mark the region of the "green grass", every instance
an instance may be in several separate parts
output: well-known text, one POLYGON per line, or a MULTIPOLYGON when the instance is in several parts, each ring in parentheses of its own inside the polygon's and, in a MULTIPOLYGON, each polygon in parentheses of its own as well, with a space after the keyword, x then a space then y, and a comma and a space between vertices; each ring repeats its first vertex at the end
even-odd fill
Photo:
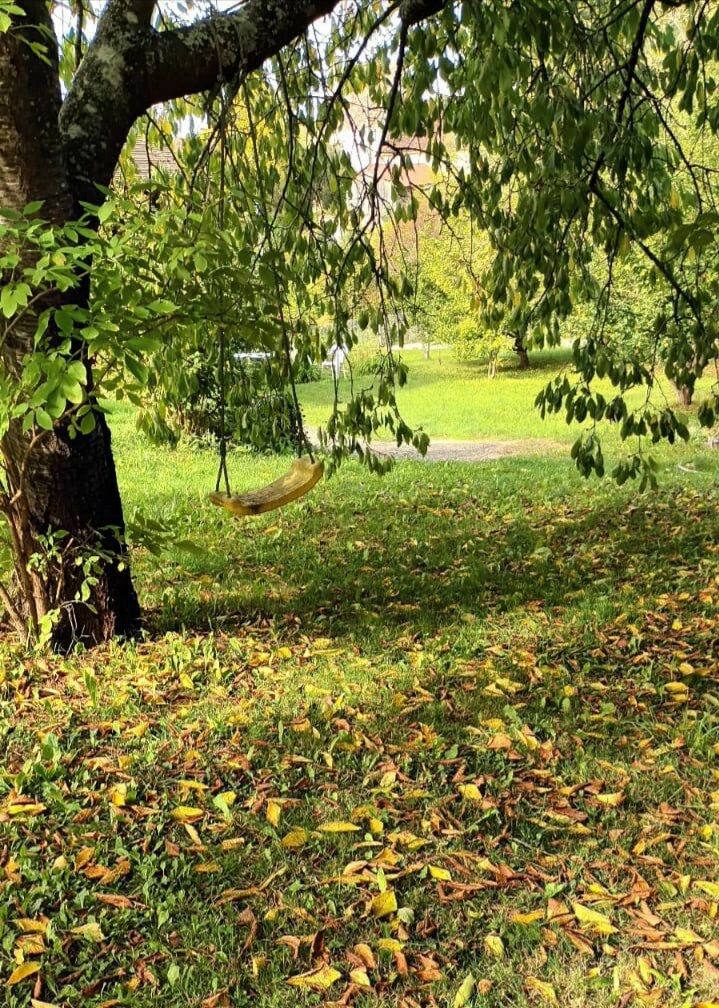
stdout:
MULTIPOLYGON (((434 349, 428 361, 419 350, 402 351, 399 356, 410 367, 408 384, 398 392, 398 401, 403 415, 410 425, 424 427, 432 437, 462 440, 486 439, 555 438, 566 441, 572 437, 562 418, 552 418, 544 424, 532 405, 537 394, 563 364, 568 363, 568 352, 560 350, 536 354, 534 367, 529 372, 519 372, 511 363, 494 379, 487 378, 486 364, 456 360, 450 349, 434 349)), ((309 425, 318 426, 326 419, 333 397, 333 381, 326 371, 321 381, 299 387, 300 397, 309 425)), ((360 387, 371 383, 372 377, 358 376, 353 379, 340 378, 338 385, 340 402, 346 402, 351 394, 352 383, 360 387)))
MULTIPOLYGON (((457 360, 450 349, 433 350, 429 360, 424 360, 420 350, 401 351, 400 357, 410 367, 407 385, 398 391, 398 402, 401 413, 409 425, 425 429, 431 438, 457 440, 505 440, 546 439, 548 452, 554 450, 554 445, 571 445, 582 429, 580 425, 566 425, 564 413, 549 415, 543 420, 534 405, 537 395, 561 368, 570 368, 571 352, 566 347, 531 353, 532 368, 521 372, 512 359, 504 361, 496 378, 489 379, 485 363, 457 360)), ((309 427, 316 428, 326 421, 332 406, 334 383, 326 371, 321 381, 300 386, 299 395, 309 427)), ((616 427, 605 422, 598 425, 608 458, 615 458, 627 448, 620 441, 616 427)), ((372 377, 340 378, 338 386, 340 404, 348 402, 353 386, 362 387, 371 383, 372 377)), ((674 402, 674 394, 667 381, 658 382, 654 395, 656 403, 674 402)), ((610 399, 615 392, 608 381, 596 382, 596 389, 610 399)), ((697 401, 709 390, 713 380, 709 375, 698 384, 697 401)), ((643 392, 637 391, 628 396, 628 401, 636 407, 642 402, 643 392)), ((690 425, 696 434, 700 432, 694 418, 696 406, 687 411, 690 425)))
MULTIPOLYGON (((67 1008, 178 1006, 286 1008, 327 1002, 412 1007, 451 1006, 467 976, 473 977, 470 1008, 557 1004, 565 1008, 649 1004, 682 1008, 719 1001, 716 886, 719 857, 719 509, 719 461, 699 437, 673 454, 663 453, 662 489, 654 495, 578 478, 566 453, 475 465, 402 463, 381 481, 352 463, 287 511, 244 521, 227 518, 204 499, 214 485, 216 458, 206 451, 154 449, 136 435, 129 409, 114 412, 113 427, 123 498, 150 518, 169 521, 201 551, 134 552, 133 564, 148 616, 148 639, 64 658, 27 655, 9 639, 0 646, 0 970, 4 983, 23 958, 40 969, 1 991, 2 1008, 29 1008, 32 997, 67 1008), (324 965, 339 975, 326 991, 290 985, 287 980, 324 965), (392 891, 398 909, 375 915, 382 888, 392 891), (333 821, 358 827, 350 832, 324 831, 333 821), (698 462, 695 474, 677 469, 678 460, 698 462)), ((539 379, 505 375, 490 384, 499 419, 493 428, 481 395, 472 437, 508 437, 519 386, 539 379)), ((286 460, 236 454, 231 467, 237 487, 261 484, 286 466, 286 460)), ((441 401, 440 363, 431 361, 412 406, 441 401)), ((518 437, 540 437, 540 425, 517 419, 518 437)), ((459 437, 459 410, 440 433, 459 437)))

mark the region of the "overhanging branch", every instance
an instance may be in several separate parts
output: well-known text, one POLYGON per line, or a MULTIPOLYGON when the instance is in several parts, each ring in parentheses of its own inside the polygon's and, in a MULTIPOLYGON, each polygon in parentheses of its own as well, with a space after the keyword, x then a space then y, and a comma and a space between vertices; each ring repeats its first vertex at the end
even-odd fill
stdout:
POLYGON ((214 15, 185 28, 153 34, 147 48, 147 78, 144 97, 148 105, 209 90, 221 79, 227 79, 238 74, 244 76, 256 69, 300 35, 317 19, 330 13, 338 5, 338 0, 319 0, 289 3, 285 6, 270 7, 265 0, 252 0, 232 15, 214 15))
MULTIPOLYGON (((300 35, 316 20, 331 13, 339 5, 339 0, 295 0, 284 5, 270 6, 266 0, 250 0, 232 15, 214 15, 189 27, 167 32, 155 33, 147 54, 149 67, 146 98, 150 104, 208 90, 219 81, 239 73, 243 76, 256 69, 300 35)), ((403 0, 400 6, 400 16, 404 26, 409 27, 438 12, 447 4, 448 0, 403 0)))
MULTIPOLYGON (((281 5, 264 0, 249 0, 232 14, 216 14, 186 27, 158 32, 149 25, 155 0, 109 0, 62 109, 60 121, 67 161, 77 201, 102 202, 95 185, 108 185, 127 134, 134 120, 153 104, 209 90, 221 81, 237 75, 246 76, 297 38, 316 20, 333 12, 341 0, 285 0, 281 5)), ((440 10, 448 0, 403 0, 399 12, 405 29, 440 10)))

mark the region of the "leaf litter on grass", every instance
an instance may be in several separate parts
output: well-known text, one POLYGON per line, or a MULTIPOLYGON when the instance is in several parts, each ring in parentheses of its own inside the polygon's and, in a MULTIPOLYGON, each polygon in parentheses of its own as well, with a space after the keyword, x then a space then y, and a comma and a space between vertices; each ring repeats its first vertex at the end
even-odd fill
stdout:
MULTIPOLYGON (((719 820, 719 564, 708 534, 716 529, 713 500, 686 493, 656 497, 641 513, 604 511, 603 522, 583 502, 537 507, 492 556, 487 545, 486 615, 455 610, 443 623, 397 610, 418 578, 443 598, 468 574, 467 541, 481 542, 509 523, 480 504, 459 520, 430 514, 426 534, 444 545, 434 560, 396 577, 373 634, 327 632, 327 623, 270 615, 222 632, 174 633, 134 647, 115 645, 89 655, 33 660, 7 650, 0 743, 5 752, 0 781, 0 929, 7 1008, 43 1002, 60 1005, 296 1005, 300 996, 309 1003, 431 1005, 630 1004, 693 1006, 719 1003, 718 863, 719 820), (631 536, 652 527, 654 552, 647 558, 631 536), (550 543, 551 561, 535 554, 538 539, 550 543), (588 616, 600 591, 611 603, 588 616), (692 543, 670 535, 681 524, 692 543), (579 595, 561 599, 561 583, 579 595)), ((354 551, 366 571, 369 607, 383 557, 381 521, 354 551)))

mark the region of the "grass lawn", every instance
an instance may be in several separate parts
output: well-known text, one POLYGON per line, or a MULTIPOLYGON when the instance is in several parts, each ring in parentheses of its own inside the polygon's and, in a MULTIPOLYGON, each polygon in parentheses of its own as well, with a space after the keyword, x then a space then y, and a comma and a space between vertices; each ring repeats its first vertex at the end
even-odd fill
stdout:
MULTIPOLYGON (((533 406, 536 394, 569 359, 569 352, 562 350, 545 351, 534 356, 535 366, 528 372, 519 372, 510 361, 496 379, 488 379, 486 365, 478 362, 456 360, 451 349, 433 349, 429 360, 424 360, 422 351, 414 349, 401 351, 400 356, 410 367, 408 384, 398 392, 398 401, 404 417, 411 426, 423 426, 433 437, 462 440, 487 439, 509 439, 543 437, 571 442, 572 434, 561 416, 543 423, 533 406)), ((319 426, 326 419, 333 397, 333 383, 329 372, 324 372, 322 381, 300 386, 299 393, 309 426, 319 426)), ((340 403, 349 399, 353 382, 358 388, 371 384, 372 375, 340 378, 338 385, 340 403)))
MULTIPOLYGON (((654 495, 579 479, 566 455, 507 459, 482 465, 401 463, 381 481, 352 464, 286 511, 237 522, 204 502, 217 462, 209 452, 153 449, 136 436, 129 411, 120 409, 113 425, 124 498, 150 519, 176 520, 178 537, 192 539, 202 550, 155 557, 139 548, 132 559, 152 632, 146 641, 62 657, 29 656, 10 641, 0 644, 0 1005, 100 1008, 344 1005, 437 1008, 705 1006, 719 1003, 719 509, 719 459, 700 438, 663 459, 662 489, 654 495)), ((436 433, 448 437, 541 437, 539 422, 519 409, 519 385, 533 393, 537 375, 475 381, 476 424, 427 375, 406 393, 408 419, 432 419, 431 402, 448 408, 436 433), (487 384, 496 398, 496 424, 484 392, 487 384)), ((238 455, 231 462, 238 486, 261 483, 283 469, 287 461, 238 455)), ((308 416, 319 406, 325 383, 303 388, 308 416)))
MULTIPOLYGON (((397 391, 398 404, 405 419, 412 427, 423 427, 433 438, 464 440, 500 440, 545 439, 569 446, 576 438, 580 429, 577 425, 566 425, 564 412, 542 419, 534 405, 536 396, 561 368, 570 368, 571 350, 563 348, 532 352, 532 368, 524 372, 518 370, 513 359, 505 360, 497 377, 489 380, 484 363, 456 360, 451 349, 433 349, 429 360, 424 360, 422 351, 413 349, 402 351, 400 357, 410 366, 407 385, 397 391)), ((334 383, 326 371, 321 381, 300 386, 298 390, 309 428, 315 428, 324 423, 330 411, 334 392, 334 383)), ((623 450, 615 425, 603 423, 597 427, 610 457, 623 450)), ((353 385, 363 387, 372 383, 372 376, 358 376, 352 380, 349 376, 338 381, 339 403, 348 402, 353 385)), ((658 383, 653 395, 656 403, 674 402, 674 393, 667 381, 658 383)), ((608 381, 596 381, 596 388, 610 400, 614 393, 608 381)), ((697 401, 710 387, 715 379, 708 375, 698 385, 697 401)), ((639 406, 645 393, 638 389, 627 398, 629 402, 639 406)))

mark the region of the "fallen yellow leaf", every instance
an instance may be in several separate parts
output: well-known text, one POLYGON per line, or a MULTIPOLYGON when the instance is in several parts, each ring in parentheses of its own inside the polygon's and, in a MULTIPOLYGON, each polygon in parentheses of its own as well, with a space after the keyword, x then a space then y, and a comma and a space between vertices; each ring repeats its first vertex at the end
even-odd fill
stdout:
POLYGON ((140 738, 146 733, 149 727, 149 722, 141 722, 125 731, 125 735, 129 737, 140 738))
POLYGON ((127 792, 127 785, 124 783, 119 783, 111 788, 109 792, 109 799, 112 804, 117 807, 122 807, 126 804, 127 792))
POLYGON ((105 936, 99 924, 94 921, 71 929, 71 933, 79 937, 84 938, 90 941, 99 943, 104 940, 105 936))
POLYGON ((497 935, 491 934, 484 937, 484 946, 486 953, 495 958, 502 958, 505 953, 504 945, 502 939, 497 935))
POLYGON ((369 945, 363 943, 359 943, 354 946, 354 952, 362 961, 367 968, 371 969, 375 969, 376 963, 374 955, 369 945))
POLYGON ((360 827, 353 823, 344 821, 330 821, 319 826, 319 830, 326 833, 346 833, 359 831, 360 827))
POLYGON ((288 984, 298 987, 306 987, 321 990, 326 990, 341 977, 341 973, 329 965, 325 964, 315 969, 295 976, 287 979, 288 984))
POLYGON ((701 944, 704 940, 699 935, 688 929, 680 927, 676 927, 674 933, 675 937, 681 942, 687 944, 701 944))
POLYGON ((451 881, 451 873, 446 869, 430 865, 429 870, 430 875, 435 879, 439 881, 451 881))
POLYGON ((358 986, 366 988, 371 988, 372 986, 371 982, 365 969, 361 968, 357 968, 350 971, 350 980, 358 986))
POLYGON ((386 938, 382 938, 378 940, 377 945, 380 951, 388 952, 393 954, 402 950, 404 946, 403 943, 396 939, 386 938))
POLYGON ((708 895, 715 900, 719 900, 719 884, 710 881, 702 880, 697 880, 692 884, 697 888, 708 895))
POLYGON ((539 994, 543 1001, 553 1004, 557 1004, 557 997, 554 988, 548 983, 532 976, 528 976, 525 980, 525 984, 528 989, 534 991, 539 994))
POLYGON ((490 750, 507 750, 512 748, 512 738, 504 732, 499 732, 492 737, 487 744, 487 748, 490 750))
POLYGON ((7 986, 11 986, 20 982, 26 978, 39 972, 41 966, 36 962, 25 962, 16 968, 7 980, 7 986))
POLYGON ((475 981, 473 976, 470 972, 465 978, 459 988, 454 998, 452 1008, 464 1008, 468 1003, 474 991, 475 985, 475 981))
POLYGON ((172 810, 170 814, 175 821, 182 823, 191 823, 200 820, 204 814, 203 810, 195 807, 183 806, 179 806, 172 810))
POLYGON ((40 803, 34 802, 21 802, 17 801, 7 805, 6 809, 9 815, 24 815, 33 816, 41 814, 45 810, 46 806, 40 803))
POLYGON ((77 870, 84 868, 93 858, 95 851, 94 847, 86 846, 79 850, 75 857, 74 865, 77 870))
POLYGON ((524 913, 516 913, 512 915, 511 919, 513 923, 524 925, 529 925, 544 918, 544 911, 540 910, 524 913))
POLYGON ((652 967, 650 962, 644 957, 639 957, 637 960, 637 971, 642 982, 645 986, 650 987, 653 982, 652 967))
POLYGON ((24 934, 19 937, 16 946, 16 953, 21 952, 22 957, 25 958, 30 956, 41 955, 46 951, 44 936, 40 934, 24 934))
POLYGON ((299 849, 307 842, 308 836, 307 831, 302 828, 295 828, 285 835, 281 842, 281 846, 285 849, 299 849))
POLYGON ((625 792, 616 792, 614 793, 601 793, 594 796, 595 800, 604 806, 609 807, 617 807, 625 800, 625 792))
POLYGON ((183 827, 194 845, 200 849, 205 850, 199 834, 192 824, 188 822, 184 822, 183 827))
POLYGON ((32 933, 45 934, 49 921, 37 920, 25 918, 20 918, 16 919, 13 919, 12 923, 16 925, 23 933, 32 933))
POLYGON ((371 909, 372 913, 375 918, 381 918, 389 915, 395 912, 398 907, 396 897, 393 890, 389 889, 374 896, 371 902, 371 909))
POLYGON ((612 925, 608 917, 596 911, 590 909, 578 903, 573 903, 572 908, 575 915, 581 924, 585 925, 588 930, 599 935, 608 935, 617 932, 617 928, 612 925))
POLYGON ((276 828, 278 827, 281 815, 282 807, 281 803, 271 799, 267 802, 266 815, 266 821, 276 828))

